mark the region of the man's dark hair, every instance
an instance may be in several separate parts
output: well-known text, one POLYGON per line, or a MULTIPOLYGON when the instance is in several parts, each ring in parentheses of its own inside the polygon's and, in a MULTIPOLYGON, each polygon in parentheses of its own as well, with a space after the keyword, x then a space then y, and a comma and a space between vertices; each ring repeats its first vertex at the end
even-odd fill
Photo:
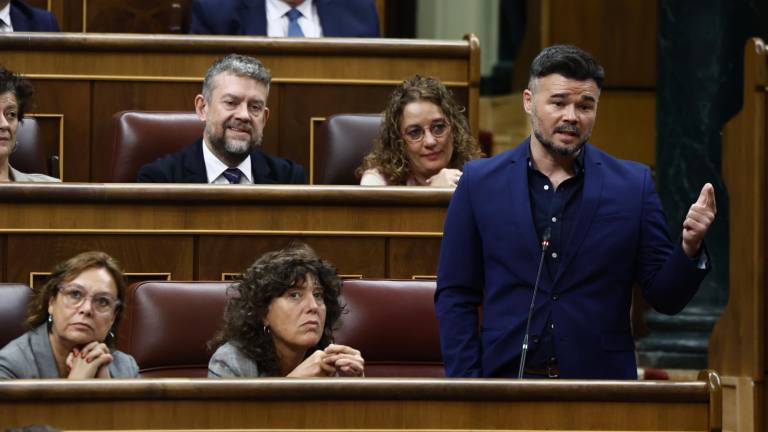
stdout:
POLYGON ((18 109, 18 120, 23 120, 25 113, 31 108, 32 102, 32 97, 34 92, 32 84, 20 75, 8 70, 0 65, 0 94, 9 93, 13 93, 17 101, 18 109))
POLYGON ((581 81, 594 80, 600 90, 602 89, 604 78, 604 70, 594 59, 589 53, 577 47, 570 45, 555 45, 546 48, 541 51, 532 62, 530 70, 529 89, 531 89, 535 79, 547 76, 553 74, 559 74, 567 78, 581 81))

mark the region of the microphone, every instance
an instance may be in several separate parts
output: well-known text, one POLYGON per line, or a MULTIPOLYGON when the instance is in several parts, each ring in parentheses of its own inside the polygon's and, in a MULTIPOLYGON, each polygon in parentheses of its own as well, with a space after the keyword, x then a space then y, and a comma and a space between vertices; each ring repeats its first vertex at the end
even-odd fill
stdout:
POLYGON ((529 309, 524 337, 522 345, 521 355, 518 375, 518 379, 522 379, 524 370, 526 357, 529 346, 528 345, 530 326, 534 309, 535 301, 546 252, 550 243, 549 241, 551 236, 551 227, 548 226, 543 233, 541 245, 541 255, 533 290, 532 298, 529 309))

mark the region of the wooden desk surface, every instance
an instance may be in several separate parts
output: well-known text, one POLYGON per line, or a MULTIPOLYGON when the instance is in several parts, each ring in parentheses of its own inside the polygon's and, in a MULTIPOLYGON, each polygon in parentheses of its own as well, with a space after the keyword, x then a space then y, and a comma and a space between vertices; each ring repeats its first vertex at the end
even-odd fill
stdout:
POLYGON ((712 415, 713 407, 720 404, 716 375, 710 381, 680 382, 532 380, 416 379, 349 379, 305 380, 273 379, 234 380, 115 380, 109 381, 23 380, 0 383, 0 423, 5 425, 39 423, 84 430, 138 429, 184 429, 217 430, 239 428, 251 430, 454 430, 513 429, 536 430, 626 430, 704 431, 717 430, 719 419, 712 415))
POLYGON ((137 275, 138 279, 219 280, 226 274, 242 272, 261 253, 283 247, 293 239, 305 241, 338 267, 341 274, 349 276, 405 278, 435 275, 444 217, 452 190, 415 187, 368 188, 355 186, 238 186, 103 184, 7 184, 0 187, 0 263, 0 280, 38 285, 35 274, 47 273, 56 263, 87 249, 104 250, 117 258, 128 273, 137 275))

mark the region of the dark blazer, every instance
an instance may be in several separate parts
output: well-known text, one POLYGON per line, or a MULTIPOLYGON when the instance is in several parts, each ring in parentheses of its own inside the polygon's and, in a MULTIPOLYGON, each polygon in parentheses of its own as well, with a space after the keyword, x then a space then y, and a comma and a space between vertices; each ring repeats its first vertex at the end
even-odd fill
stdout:
MULTIPOLYGON (((190 33, 195 34, 240 35, 267 35, 266 7, 265 0, 193 0, 190 33)), ((323 35, 327 37, 380 37, 378 15, 374 0, 314 0, 316 4, 323 35)))
MULTIPOLYGON (((633 282, 639 284, 647 301, 659 312, 670 314, 678 313, 693 296, 708 269, 699 269, 696 262, 685 255, 680 244, 673 244, 667 232, 667 222, 648 167, 634 162, 618 160, 587 143, 585 152, 582 200, 572 234, 565 246, 557 274, 553 277, 542 273, 530 330, 532 351, 546 324, 553 323, 554 346, 561 374, 565 378, 636 379, 636 363, 629 316, 633 282)), ((469 162, 449 205, 442 243, 435 300, 446 374, 453 377, 512 377, 517 375, 526 321, 541 252, 541 241, 536 237, 529 196, 527 168, 529 138, 518 147, 492 158, 469 162), (477 308, 482 306, 482 322, 477 308)))
POLYGON ((20 0, 11 0, 10 12, 11 22, 15 32, 59 32, 59 27, 55 17, 51 12, 37 8, 32 7, 20 0))
MULTIPOLYGON (((202 148, 203 144, 202 138, 177 152, 163 157, 143 166, 138 173, 137 182, 176 183, 208 183, 207 175, 202 148)), ((250 154, 254 184, 306 184, 307 180, 304 168, 300 165, 287 159, 270 156, 257 149, 250 154)))

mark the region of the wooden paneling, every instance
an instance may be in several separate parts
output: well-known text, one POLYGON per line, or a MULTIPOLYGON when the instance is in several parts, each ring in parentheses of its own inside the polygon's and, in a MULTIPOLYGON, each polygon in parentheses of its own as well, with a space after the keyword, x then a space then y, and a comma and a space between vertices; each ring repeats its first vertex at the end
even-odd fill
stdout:
MULTIPOLYGON (((187 33, 188 29, 191 0, 80 0, 83 4, 87 4, 85 32, 106 33, 110 32, 121 33, 156 33, 160 34, 181 33, 187 33)), ((78 1, 68 0, 73 3, 78 3, 78 1)))
POLYGON ((292 239, 304 240, 325 259, 336 265, 341 275, 375 278, 409 277, 435 274, 444 217, 452 190, 416 187, 369 188, 321 186, 260 186, 224 187, 201 185, 95 185, 7 184, 0 188, 0 238, 7 242, 6 277, 8 281, 29 282, 29 272, 47 272, 58 262, 85 250, 98 249, 113 254, 130 273, 171 273, 170 277, 179 280, 220 280, 223 273, 240 273, 264 252, 284 247, 292 239))
POLYGON ((527 16, 528 24, 523 43, 515 63, 526 66, 514 70, 513 89, 518 92, 525 88, 528 78, 528 66, 542 48, 556 44, 568 44, 575 45, 591 53, 604 68, 606 73, 605 87, 631 89, 656 89, 656 60, 657 2, 629 0, 588 0, 576 2, 565 0, 527 0, 527 16))
POLYGON ((713 432, 721 430, 719 387, 712 385, 712 381, 674 382, 525 380, 391 379, 351 379, 135 380, 114 380, 110 382, 51 380, 27 380, 0 382, 0 423, 7 425, 46 423, 65 429, 90 430, 163 429, 228 430, 498 430, 704 431, 713 432))
POLYGON ((173 280, 189 280, 193 278, 193 239, 189 236, 99 235, 71 234, 67 235, 35 234, 15 234, 5 236, 9 252, 7 266, 7 280, 20 283, 29 283, 31 273, 49 273, 55 265, 79 253, 91 250, 102 250, 117 259, 124 271, 130 273, 148 273, 155 274, 170 273, 173 280))
POLYGON ((199 254, 196 265, 199 270, 198 280, 220 280, 222 273, 241 273, 264 253, 286 247, 292 241, 301 241, 306 243, 316 251, 320 257, 334 265, 342 276, 350 277, 383 278, 387 276, 385 269, 385 238, 378 237, 324 236, 238 236, 200 236, 199 241, 199 254))
POLYGON ((440 242, 440 238, 427 239, 419 238, 394 238, 389 241, 388 248, 388 262, 390 269, 391 278, 403 278, 407 279, 416 278, 429 278, 436 277, 437 273, 437 265, 439 258, 440 242))
POLYGON ((129 109, 191 111, 204 74, 214 60, 232 52, 257 56, 273 73, 273 85, 269 101, 271 114, 264 138, 264 151, 293 159, 308 166, 310 117, 341 113, 382 111, 394 86, 415 73, 437 76, 453 89, 461 103, 467 106, 472 129, 476 132, 478 123, 479 47, 475 39, 460 41, 428 41, 385 39, 319 39, 293 40, 241 37, 93 35, 61 34, 2 34, 0 38, 0 55, 8 68, 29 76, 37 88, 39 112, 63 114, 65 118, 64 181, 105 181, 105 162, 111 159, 110 126, 113 112, 129 109))

